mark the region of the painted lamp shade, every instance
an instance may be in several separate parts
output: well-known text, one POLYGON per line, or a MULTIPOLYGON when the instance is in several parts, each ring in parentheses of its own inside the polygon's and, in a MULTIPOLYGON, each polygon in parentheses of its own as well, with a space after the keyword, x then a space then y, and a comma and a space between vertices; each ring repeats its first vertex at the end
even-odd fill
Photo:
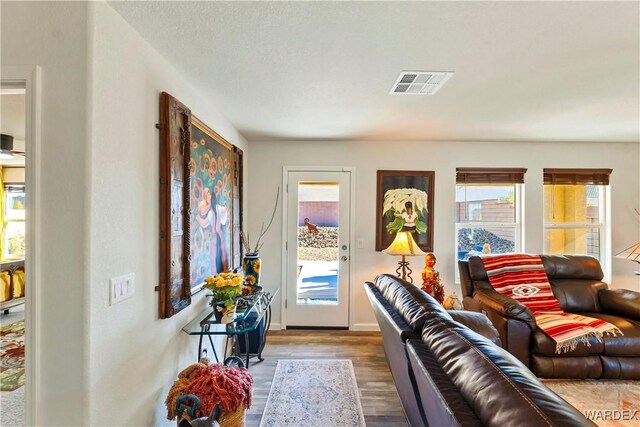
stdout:
POLYGON ((409 263, 406 259, 406 256, 412 256, 427 255, 420 248, 413 238, 411 232, 407 231, 399 231, 390 246, 383 250, 383 253, 390 255, 401 256, 398 269, 396 271, 397 275, 404 280, 408 280, 413 284, 413 280, 411 276, 412 271, 409 267, 409 263))

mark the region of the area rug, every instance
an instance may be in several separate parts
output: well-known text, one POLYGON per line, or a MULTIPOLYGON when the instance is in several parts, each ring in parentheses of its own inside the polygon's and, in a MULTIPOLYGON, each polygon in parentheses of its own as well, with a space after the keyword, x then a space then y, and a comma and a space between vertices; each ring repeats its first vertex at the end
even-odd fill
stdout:
POLYGON ((279 360, 260 425, 262 427, 284 427, 288 426, 303 427, 322 427, 333 426, 356 427, 365 426, 365 422, 354 371, 351 360, 279 360))
POLYGON ((640 425, 640 381, 604 380, 541 380, 545 385, 572 405, 600 427, 629 427, 633 425, 640 425))
POLYGON ((0 390, 4 392, 8 391, 12 391, 24 385, 25 378, 24 367, 24 358, 25 354, 24 345, 24 320, 22 320, 2 327, 0 331, 0 390))

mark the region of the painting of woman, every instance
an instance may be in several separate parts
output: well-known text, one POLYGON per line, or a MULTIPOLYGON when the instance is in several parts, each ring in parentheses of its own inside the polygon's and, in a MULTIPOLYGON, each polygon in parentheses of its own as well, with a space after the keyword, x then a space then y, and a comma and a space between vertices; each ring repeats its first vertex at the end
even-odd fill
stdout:
POLYGON ((205 277, 227 271, 233 267, 230 259, 232 238, 231 210, 232 202, 232 147, 198 120, 194 118, 191 131, 191 159, 189 164, 191 189, 190 202, 191 224, 191 251, 191 285, 195 286, 203 282, 205 277))

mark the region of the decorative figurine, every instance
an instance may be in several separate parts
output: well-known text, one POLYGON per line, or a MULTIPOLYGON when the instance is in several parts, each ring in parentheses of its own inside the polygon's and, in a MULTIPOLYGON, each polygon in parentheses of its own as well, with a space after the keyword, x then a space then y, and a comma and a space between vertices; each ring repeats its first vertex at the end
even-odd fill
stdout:
POLYGON ((429 294, 441 304, 444 302, 444 289, 441 282, 439 272, 436 271, 434 267, 436 263, 436 258, 434 254, 430 253, 425 256, 425 266, 422 272, 423 285, 420 288, 429 294))
POLYGON ((485 243, 482 247, 482 254, 491 254, 491 247, 489 243, 485 243))
POLYGON ((444 308, 448 310, 462 310, 463 306, 456 295, 454 291, 453 293, 448 296, 445 301, 443 305, 444 308))

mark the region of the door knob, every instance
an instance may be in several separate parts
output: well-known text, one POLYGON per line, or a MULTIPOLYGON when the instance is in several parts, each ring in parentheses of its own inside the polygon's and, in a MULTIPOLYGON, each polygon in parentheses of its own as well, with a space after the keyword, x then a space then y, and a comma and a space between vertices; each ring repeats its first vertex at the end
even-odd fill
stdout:
POLYGON ((341 257, 342 261, 347 261, 348 259, 348 257, 347 256, 343 256, 341 257))
POLYGON ((342 250, 347 250, 348 248, 348 246, 346 245, 342 245, 342 250))

